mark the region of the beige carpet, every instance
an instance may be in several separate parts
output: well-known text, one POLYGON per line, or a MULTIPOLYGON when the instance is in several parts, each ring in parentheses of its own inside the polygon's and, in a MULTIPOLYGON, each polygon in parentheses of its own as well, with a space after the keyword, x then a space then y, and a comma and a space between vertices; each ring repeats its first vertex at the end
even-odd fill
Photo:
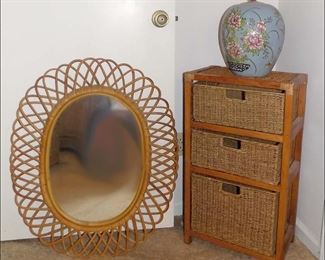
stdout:
MULTIPOLYGON (((149 239, 142 243, 133 251, 128 254, 128 256, 115 257, 116 260, 130 260, 134 259, 145 260, 207 260, 228 260, 251 259, 251 258, 229 250, 218 247, 207 242, 196 239, 193 239, 192 244, 188 245, 183 242, 182 230, 179 217, 176 220, 176 227, 169 229, 160 229, 153 233, 149 239)), ((59 254, 42 245, 36 240, 23 240, 19 241, 1 242, 1 260, 57 260, 78 259, 59 254)), ((297 240, 292 244, 290 246, 285 260, 315 260, 315 259, 302 243, 297 240)), ((86 259, 93 260, 98 260, 111 259, 110 255, 102 257, 92 257, 86 259)))

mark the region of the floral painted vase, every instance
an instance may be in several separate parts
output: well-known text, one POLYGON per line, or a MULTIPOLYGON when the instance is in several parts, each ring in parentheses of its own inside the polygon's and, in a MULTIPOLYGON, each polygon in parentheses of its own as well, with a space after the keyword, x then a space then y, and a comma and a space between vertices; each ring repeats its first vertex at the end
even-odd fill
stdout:
POLYGON ((219 45, 226 64, 231 71, 235 74, 243 76, 261 77, 271 72, 281 52, 284 40, 285 32, 285 26, 282 16, 276 8, 267 4, 253 1, 248 2, 232 6, 226 10, 221 19, 219 26, 219 45))

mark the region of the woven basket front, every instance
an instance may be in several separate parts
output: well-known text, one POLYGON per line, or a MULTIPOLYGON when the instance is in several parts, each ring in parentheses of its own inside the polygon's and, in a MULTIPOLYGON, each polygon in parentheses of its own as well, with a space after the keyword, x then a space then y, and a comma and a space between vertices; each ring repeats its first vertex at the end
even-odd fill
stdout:
POLYGON ((250 87, 236 86, 223 84, 203 83, 202 82, 193 84, 193 118, 197 121, 247 129, 264 132, 278 134, 283 134, 284 109, 284 100, 285 94, 275 90, 258 89, 250 87))
POLYGON ((272 184, 278 184, 280 180, 281 155, 282 145, 278 143, 227 135, 205 131, 192 129, 192 148, 191 150, 192 164, 198 166, 217 170, 250 178, 272 184), (224 142, 226 140, 231 140, 240 143, 240 147, 235 148, 226 146, 224 142))
POLYGON ((257 251, 257 252, 271 257, 275 252, 276 230, 278 207, 278 194, 276 193, 240 185, 235 184, 239 190, 239 194, 230 193, 223 190, 224 183, 216 179, 194 174, 192 174, 192 191, 191 195, 192 199, 191 225, 193 230, 197 232, 207 234, 218 239, 257 251))

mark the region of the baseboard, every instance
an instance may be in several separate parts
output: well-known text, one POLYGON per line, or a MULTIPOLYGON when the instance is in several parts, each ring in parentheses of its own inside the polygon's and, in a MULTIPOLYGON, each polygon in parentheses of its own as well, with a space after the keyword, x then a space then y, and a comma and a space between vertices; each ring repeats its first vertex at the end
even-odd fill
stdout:
POLYGON ((324 250, 325 236, 324 232, 325 226, 325 221, 323 216, 322 232, 321 239, 321 243, 320 258, 318 259, 323 260, 325 259, 325 255, 323 254, 325 254, 324 250))
POLYGON ((318 241, 313 235, 311 231, 297 218, 296 223, 296 229, 295 234, 298 239, 306 246, 317 259, 319 259, 320 255, 320 246, 318 241))

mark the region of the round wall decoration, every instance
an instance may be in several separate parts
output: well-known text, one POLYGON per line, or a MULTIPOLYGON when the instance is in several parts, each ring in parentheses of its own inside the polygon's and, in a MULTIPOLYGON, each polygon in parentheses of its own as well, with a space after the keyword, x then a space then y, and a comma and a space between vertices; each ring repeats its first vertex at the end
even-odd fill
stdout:
POLYGON ((33 235, 37 236, 42 243, 62 253, 75 256, 106 255, 104 254, 118 255, 125 254, 146 238, 162 220, 172 198, 177 176, 178 160, 178 151, 174 118, 166 100, 162 98, 159 88, 139 70, 125 64, 118 64, 112 60, 88 58, 73 61, 48 71, 36 81, 35 85, 28 90, 19 105, 11 139, 11 150, 10 165, 16 204, 21 216, 33 235))

